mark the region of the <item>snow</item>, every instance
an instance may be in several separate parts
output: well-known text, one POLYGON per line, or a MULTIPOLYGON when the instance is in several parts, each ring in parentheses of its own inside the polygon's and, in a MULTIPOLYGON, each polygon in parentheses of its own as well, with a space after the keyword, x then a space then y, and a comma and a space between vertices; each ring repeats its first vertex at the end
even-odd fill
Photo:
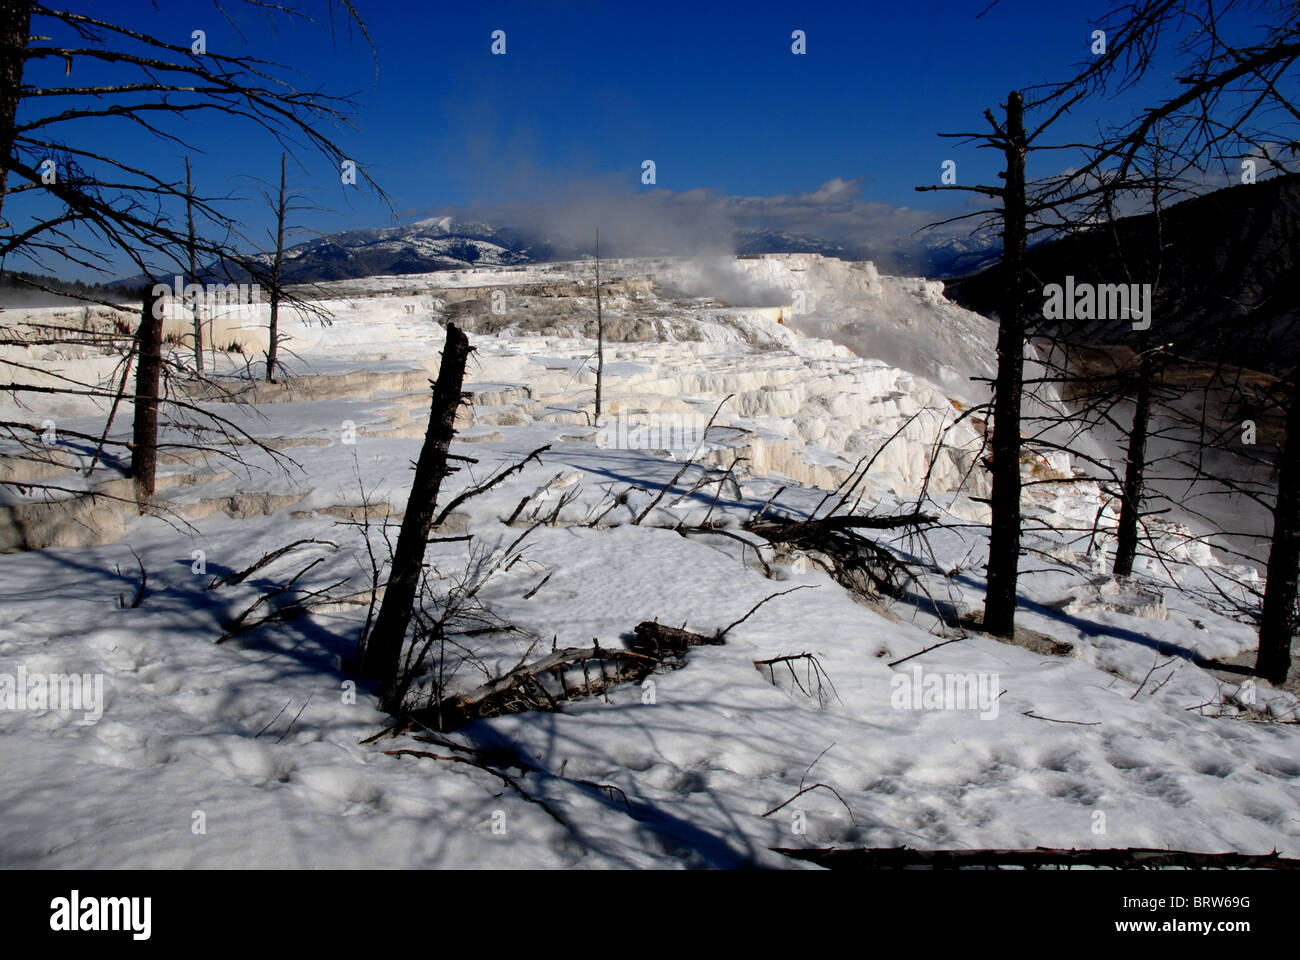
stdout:
MULTIPOLYGON (((363 744, 387 724, 371 693, 353 689, 342 665, 364 620, 370 573, 358 518, 403 510, 453 290, 468 296, 470 328, 491 321, 486 292, 503 283, 580 282, 583 264, 331 284, 332 326, 285 318, 290 385, 241 384, 251 405, 202 401, 294 460, 285 470, 255 453, 247 470, 216 457, 165 460, 159 493, 175 514, 141 517, 103 500, 78 523, 32 497, 6 493, 7 547, 44 547, 0 554, 0 682, 17 671, 103 675, 102 715, 93 723, 62 709, 0 709, 0 862, 7 866, 148 867, 800 867, 769 846, 1057 847, 1132 846, 1300 855, 1300 726, 1291 694, 1197 667, 1188 657, 1228 658, 1253 648, 1253 630, 1216 597, 1246 576, 1168 522, 1163 535, 1185 546, 1186 562, 1169 572, 1148 562, 1124 584, 1097 571, 1115 519, 1104 511, 1096 539, 1027 529, 1019 625, 1072 647, 1063 657, 975 634, 913 657, 958 632, 935 613, 980 609, 987 484, 968 407, 992 356, 987 323, 947 303, 935 286, 805 255, 735 260, 733 270, 760 292, 804 290, 809 311, 776 324, 780 303, 704 302, 684 262, 614 262, 609 275, 656 276, 655 292, 609 299, 606 321, 629 332, 642 320, 674 338, 606 340, 605 423, 590 423, 594 309, 584 297, 521 296, 503 327, 472 334, 468 408, 453 452, 479 459, 449 479, 441 500, 549 442, 540 460, 459 509, 447 526, 475 538, 429 544, 430 580, 444 592, 494 566, 477 599, 509 632, 462 637, 472 655, 450 680, 463 690, 559 646, 618 646, 643 619, 713 634, 777 591, 805 587, 764 604, 716 646, 692 647, 683 667, 549 713, 530 712, 476 722, 446 738, 495 753, 501 770, 568 822, 564 827, 490 774, 465 764, 386 754, 398 748, 454 753, 406 735, 363 744), (784 486, 773 511, 804 516, 893 435, 860 488, 864 511, 909 511, 922 490, 948 523, 923 539, 882 536, 919 565, 912 602, 857 599, 800 552, 747 546, 741 523, 784 486), (318 558, 299 585, 316 590, 346 580, 315 613, 216 644, 227 621, 318 558), (641 526, 632 523, 692 451, 625 440, 705 422, 728 394, 697 463, 641 526), (897 689, 966 677, 998 695, 994 707, 921 699, 900 708, 897 689), (753 661, 809 652, 834 687, 818 694, 753 661), (497 563, 525 529, 504 522, 528 494, 543 516, 560 511, 516 546, 519 563, 497 563), (296 539, 314 539, 232 587, 204 588, 296 539), (684 496, 707 466, 719 474, 737 459, 736 482, 684 496), (723 532, 685 537, 668 528, 709 514, 723 532), (136 555, 149 576, 141 606, 130 606, 140 581, 136 555), (814 782, 826 784, 773 811, 814 782)), ((1031 487, 1025 514, 1060 527, 1092 528, 1102 499, 1094 483, 1031 487)), ((103 430, 100 400, 22 411, 70 433, 103 430)), ((112 457, 93 477, 8 458, 6 471, 44 471, 76 489, 125 481, 112 457)), ((37 355, 43 371, 110 379, 114 357, 37 355)), ((218 354, 220 373, 233 388, 247 375, 243 357, 218 354)), ((71 435, 55 443, 64 458, 91 452, 71 435)), ((1069 478, 1068 460, 1044 465, 1069 478)))

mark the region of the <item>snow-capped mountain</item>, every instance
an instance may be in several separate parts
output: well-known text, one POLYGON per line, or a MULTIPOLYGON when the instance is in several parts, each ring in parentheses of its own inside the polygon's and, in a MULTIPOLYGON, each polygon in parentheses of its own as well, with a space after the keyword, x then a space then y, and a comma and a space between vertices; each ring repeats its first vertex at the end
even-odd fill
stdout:
MULTIPOLYGON (((531 229, 437 216, 394 227, 349 230, 317 237, 285 250, 284 277, 290 283, 312 283, 386 275, 409 275, 478 267, 508 266, 582 259, 592 253, 589 248, 531 229)), ((940 236, 905 240, 866 237, 836 241, 806 234, 759 228, 736 229, 732 236, 735 253, 742 256, 795 253, 814 254, 851 261, 872 260, 899 274, 937 278, 968 274, 989 264, 997 255, 997 238, 940 236)), ((612 244, 604 251, 610 256, 675 256, 684 252, 665 247, 621 249, 612 244)), ((208 272, 212 277, 242 276, 244 271, 231 267, 212 267, 208 272)), ((122 286, 139 286, 147 281, 142 275, 119 281, 122 286)), ((256 258, 269 269, 271 256, 265 253, 256 258)))
POLYGON ((410 274, 477 266, 506 266, 550 258, 555 254, 551 248, 508 228, 497 228, 485 223, 457 221, 450 217, 424 219, 405 226, 347 231, 317 238, 286 251, 284 270, 287 279, 294 282, 314 282, 386 274, 410 274))

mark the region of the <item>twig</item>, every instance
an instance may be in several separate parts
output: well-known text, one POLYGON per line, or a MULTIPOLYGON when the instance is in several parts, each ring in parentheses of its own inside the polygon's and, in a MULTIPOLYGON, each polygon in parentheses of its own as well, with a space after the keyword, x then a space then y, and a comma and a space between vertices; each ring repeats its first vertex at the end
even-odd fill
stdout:
POLYGON ((735 394, 728 394, 718 405, 706 426, 701 436, 700 444, 675 475, 667 486, 663 487, 655 498, 633 521, 633 525, 639 525, 659 503, 666 494, 695 462, 695 454, 699 453, 716 418, 722 407, 735 394))
POLYGON ((95 453, 89 466, 85 472, 88 478, 93 472, 100 459, 119 406, 124 395, 128 378, 137 347, 138 338, 132 341, 132 346, 126 358, 120 383, 112 404, 103 433, 97 445, 95 453))
MULTIPOLYGON (((843 703, 827 673, 821 665, 817 657, 807 651, 796 655, 786 655, 763 660, 757 660, 753 661, 756 667, 769 666, 770 681, 775 685, 774 665, 779 663, 785 665, 791 674, 792 680, 805 696, 813 696, 801 684, 792 666, 793 661, 803 659, 809 663, 809 674, 815 673, 818 685, 818 696, 819 706, 822 705, 822 679, 824 678, 836 699, 843 703)), ((811 676, 809 676, 809 686, 811 687, 811 676)))
POLYGON ((784 595, 806 588, 814 588, 815 585, 807 584, 803 584, 792 588, 770 595, 757 603, 743 616, 724 629, 715 634, 716 639, 721 640, 732 629, 745 621, 762 606, 769 601, 784 595))
POLYGON ((276 741, 276 743, 282 742, 292 729, 296 722, 305 710, 315 692, 311 691, 308 696, 302 707, 290 722, 286 729, 276 741))
POLYGON ((274 723, 285 711, 292 701, 291 697, 286 703, 267 725, 260 730, 255 736, 254 739, 258 738, 263 734, 267 732, 274 723))
POLYGON ((520 461, 503 469, 483 483, 468 489, 451 500, 436 517, 432 524, 435 528, 441 524, 457 506, 466 501, 485 492, 498 484, 511 474, 521 471, 531 461, 536 460, 540 463, 539 455, 550 449, 551 444, 547 444, 534 450, 520 461))
POLYGON ((802 790, 807 775, 816 764, 828 751, 834 747, 835 743, 832 742, 818 754, 816 758, 809 764, 801 778, 799 786, 802 790))
POLYGON ((808 787, 801 789, 791 797, 782 803, 762 814, 762 817, 766 817, 778 811, 788 805, 801 796, 816 789, 821 788, 830 790, 840 801, 845 807, 849 814, 851 822, 856 823, 850 807, 840 794, 832 787, 824 783, 819 782, 808 787))
POLYGON ((762 519, 762 518, 775 501, 787 487, 781 485, 763 505, 761 509, 752 517, 752 521, 756 522, 762 519))
POLYGON ((1077 725, 1101 725, 1101 722, 1088 722, 1067 720, 1063 720, 1036 715, 1031 711, 1022 711, 1023 715, 1036 719, 1044 720, 1057 723, 1077 725))
POLYGON ((522 599, 531 599, 549 580, 553 575, 554 571, 552 571, 547 573, 545 577, 534 587, 525 594, 523 595, 522 599))
POLYGON ((1174 662, 1174 657, 1162 664, 1156 663, 1150 668, 1142 681, 1130 697, 1130 700, 1134 700, 1144 687, 1147 681, 1156 670, 1174 662))
POLYGON ((260 559, 240 572, 228 574, 222 577, 215 578, 204 590, 210 590, 223 586, 236 585, 242 582, 253 573, 269 564, 299 546, 305 544, 321 544, 328 545, 337 549, 337 544, 331 541, 308 538, 298 540, 276 550, 263 555, 260 559))
POLYGON ((147 584, 147 572, 140 557, 133 548, 129 548, 132 554, 135 558, 139 567, 141 575, 141 580, 135 598, 131 604, 131 608, 139 608, 142 604, 147 584))
POLYGON ((616 792, 622 800, 629 816, 635 820, 639 820, 632 809, 626 793, 620 788, 611 784, 599 783, 587 780, 575 780, 574 782, 588 787, 605 791, 611 800, 614 799, 614 793, 616 792))
POLYGON ((891 668, 919 656, 945 645, 967 639, 966 637, 958 637, 943 641, 925 648, 915 653, 895 660, 888 663, 887 666, 891 668))

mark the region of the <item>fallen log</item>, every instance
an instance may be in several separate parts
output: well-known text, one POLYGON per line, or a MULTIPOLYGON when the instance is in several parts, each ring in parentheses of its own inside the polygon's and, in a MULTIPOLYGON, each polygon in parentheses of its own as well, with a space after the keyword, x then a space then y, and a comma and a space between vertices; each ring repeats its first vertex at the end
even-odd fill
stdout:
POLYGON ((561 703, 577 696, 594 696, 617 684, 638 682, 664 663, 664 659, 632 650, 613 650, 596 645, 591 647, 558 649, 537 661, 519 666, 498 678, 465 693, 454 695, 411 714, 411 721, 406 730, 424 726, 444 732, 455 730, 474 720, 535 710, 557 712, 561 703), (567 681, 565 675, 566 670, 582 671, 582 680, 567 681))
POLYGON ((919 526, 935 522, 938 516, 914 511, 907 514, 883 516, 836 515, 804 521, 792 521, 795 525, 826 530, 873 529, 897 529, 910 526, 919 526))
POLYGON ((628 649, 610 649, 595 643, 591 647, 558 649, 535 661, 520 665, 500 677, 467 692, 450 696, 408 714, 404 719, 362 743, 421 729, 450 732, 475 720, 535 710, 558 713, 564 703, 576 698, 603 695, 611 686, 639 682, 656 670, 682 667, 686 651, 691 646, 725 644, 722 635, 709 636, 646 621, 637 625, 628 649), (569 671, 582 676, 567 677, 569 671))
POLYGON ((725 641, 720 635, 710 636, 691 632, 684 629, 661 625, 656 622, 645 621, 634 627, 634 637, 629 646, 632 650, 649 657, 660 659, 667 657, 677 658, 685 655, 687 647, 701 645, 722 645, 725 641))
POLYGON ((827 848, 801 849, 772 847, 773 851, 794 859, 810 862, 829 869, 865 870, 918 868, 941 869, 1000 869, 1006 867, 1027 869, 1085 867, 1117 869, 1270 869, 1291 870, 1300 869, 1300 860, 1283 858, 1275 851, 1265 855, 1253 855, 1234 852, 1210 853, 1143 848, 1063 849, 1042 847, 1030 849, 924 850, 905 847, 883 848, 827 848))

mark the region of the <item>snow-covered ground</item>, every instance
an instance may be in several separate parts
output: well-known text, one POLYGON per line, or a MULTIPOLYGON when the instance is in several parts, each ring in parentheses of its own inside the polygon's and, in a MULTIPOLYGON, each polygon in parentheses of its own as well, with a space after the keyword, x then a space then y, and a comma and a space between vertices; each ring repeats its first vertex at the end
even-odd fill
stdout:
MULTIPOLYGON (((1189 657, 1230 658, 1254 646, 1251 626, 1224 615, 1233 571, 1192 540, 1171 570, 1146 561, 1131 584, 1105 576, 1109 523, 1093 483, 1030 486, 1019 644, 1004 643, 944 622, 982 604, 986 481, 979 419, 961 414, 980 395, 968 379, 992 368, 991 324, 948 303, 934 286, 800 254, 710 265, 665 261, 608 264, 605 422, 591 424, 595 316, 586 267, 574 264, 344 282, 331 287, 332 326, 288 322, 287 384, 249 382, 239 354, 216 355, 222 377, 247 403, 200 401, 292 459, 281 464, 246 446, 247 467, 178 450, 160 469, 161 514, 142 518, 108 500, 72 511, 8 492, 0 530, 12 552, 0 555, 0 807, 0 864, 15 866, 155 867, 204 866, 438 867, 796 866, 769 847, 847 845, 935 847, 1133 846, 1300 855, 1300 725, 1292 694, 1197 667, 1189 657), (442 500, 547 443, 539 461, 458 509, 432 544, 426 557, 437 596, 478 582, 479 619, 504 629, 458 635, 448 685, 462 691, 561 646, 619 647, 645 619, 712 635, 781 590, 715 646, 693 647, 683 667, 550 711, 480 720, 444 738, 479 751, 561 821, 484 769, 387 751, 458 752, 408 734, 367 742, 388 720, 342 669, 365 618, 371 571, 360 519, 369 515, 376 549, 383 515, 400 515, 427 418, 429 388, 448 319, 471 331, 470 396, 453 453, 478 459, 450 478, 442 500), (864 460, 876 453, 859 512, 906 513, 919 498, 944 521, 922 537, 881 535, 919 574, 905 601, 855 597, 799 551, 774 551, 740 526, 775 495, 770 513, 807 516, 864 460), (319 558, 294 586, 331 594, 312 614, 216 643, 239 613, 319 558), (78 711, 3 700, 21 670, 26 678, 78 674, 92 679, 78 711), (704 425, 726 396, 697 463, 641 525, 632 521, 679 471, 704 425), (309 540, 234 586, 209 584, 296 540, 309 540), (705 472, 731 468, 737 480, 690 491, 705 472), (794 671, 753 662, 808 652, 794 671), (718 534, 680 534, 706 516, 723 524, 718 534), (506 523, 526 495, 524 522, 506 523)), ((63 465, 87 461, 103 423, 101 400, 63 400, 2 416, 52 421, 51 464, 5 461, 6 476, 113 492, 125 483, 112 456, 88 479, 63 465)), ((30 346, 20 356, 33 376, 113 377, 115 357, 30 346)), ((1070 476, 1069 460, 1025 464, 1035 478, 1070 476)))

